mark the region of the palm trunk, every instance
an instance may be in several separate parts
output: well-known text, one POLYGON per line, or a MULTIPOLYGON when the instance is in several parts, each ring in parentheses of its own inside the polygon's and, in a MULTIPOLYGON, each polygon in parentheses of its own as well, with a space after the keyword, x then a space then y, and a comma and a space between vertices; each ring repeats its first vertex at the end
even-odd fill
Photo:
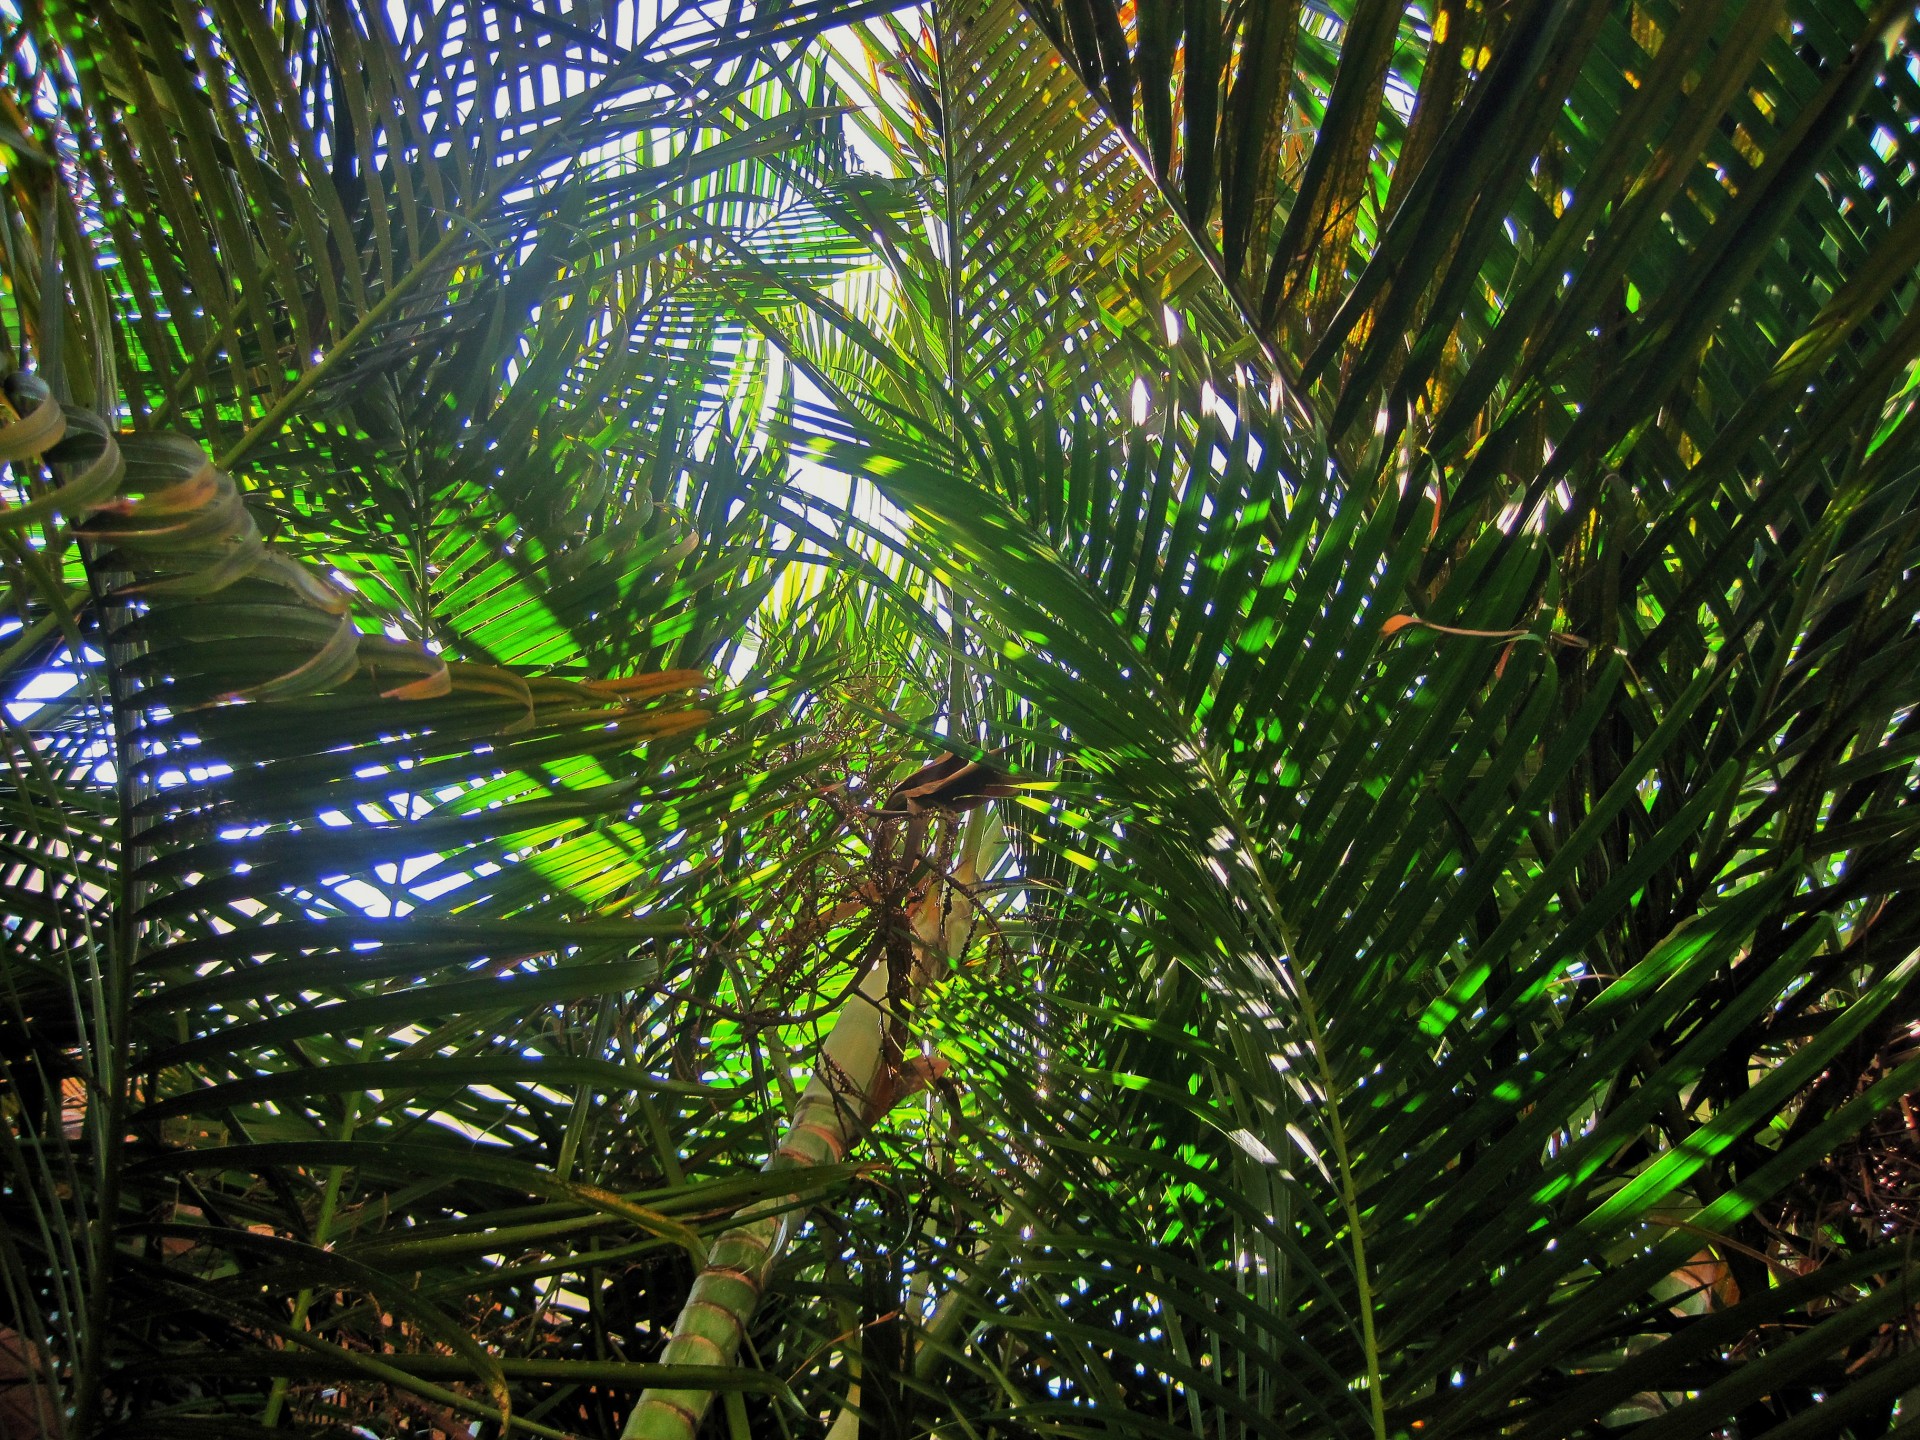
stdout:
MULTIPOLYGON (((887 1078, 883 1076, 884 1003, 888 978, 884 966, 876 965, 843 1009, 824 1045, 821 1062, 795 1106, 785 1138, 765 1167, 769 1171, 809 1168, 842 1161, 874 1115, 887 1078)), ((761 1299, 768 1278, 803 1212, 795 1198, 775 1196, 745 1208, 716 1242, 684 1305, 660 1362, 669 1365, 731 1366, 735 1360, 745 1328, 761 1299)), ((622 1440, 693 1440, 712 1395, 711 1390, 651 1389, 644 1393, 622 1432, 622 1440)))
MULTIPOLYGON (((764 1168, 770 1172, 843 1162, 870 1124, 925 1078, 896 1073, 886 1054, 888 971, 877 962, 842 1010, 826 1040, 815 1073, 795 1104, 784 1140, 764 1168)), ((797 1196, 774 1196, 744 1208, 716 1242, 684 1305, 660 1363, 725 1367, 734 1364, 747 1326, 762 1297, 770 1275, 805 1211, 797 1196)), ((943 884, 934 883, 925 902, 911 912, 917 991, 963 949, 971 932, 971 903, 959 889, 942 905, 943 884)), ((702 1389, 651 1389, 644 1392, 622 1432, 621 1440, 693 1440, 714 1392, 702 1389)), ((971 883, 974 868, 963 858, 955 872, 962 888, 971 883)))

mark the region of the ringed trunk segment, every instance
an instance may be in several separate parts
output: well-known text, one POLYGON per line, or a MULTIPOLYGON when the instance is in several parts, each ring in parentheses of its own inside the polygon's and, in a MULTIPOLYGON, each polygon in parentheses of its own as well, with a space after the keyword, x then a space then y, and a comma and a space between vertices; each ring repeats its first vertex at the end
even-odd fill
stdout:
MULTIPOLYGON (((876 963, 844 1006, 824 1044, 815 1072, 793 1109, 785 1138, 763 1170, 806 1169, 843 1162, 871 1123, 941 1068, 938 1062, 911 1061, 900 1074, 887 1060, 889 974, 886 965, 876 963)), ((805 1211, 799 1196, 775 1196, 743 1208, 733 1225, 716 1240, 679 1316, 660 1363, 731 1367, 777 1262, 805 1211)), ((914 935, 916 992, 936 979, 965 948, 973 930, 971 890, 979 875, 970 853, 954 866, 951 889, 937 880, 906 914, 914 935)), ((700 1389, 649 1389, 643 1393, 621 1433, 621 1440, 694 1440, 714 1392, 700 1389)))
MULTIPOLYGON (((840 1163, 874 1116, 883 1089, 884 1015, 888 978, 883 967, 876 964, 843 1009, 823 1047, 821 1062, 796 1104, 784 1140, 764 1168, 769 1172, 840 1163)), ((802 1210, 798 1196, 771 1197, 741 1210, 736 1224, 719 1236, 692 1287, 661 1358, 662 1364, 728 1367, 735 1363, 746 1327, 759 1304, 776 1261, 787 1246, 802 1210)), ((714 1395, 710 1389, 650 1389, 644 1392, 622 1432, 622 1440, 692 1440, 714 1395)))

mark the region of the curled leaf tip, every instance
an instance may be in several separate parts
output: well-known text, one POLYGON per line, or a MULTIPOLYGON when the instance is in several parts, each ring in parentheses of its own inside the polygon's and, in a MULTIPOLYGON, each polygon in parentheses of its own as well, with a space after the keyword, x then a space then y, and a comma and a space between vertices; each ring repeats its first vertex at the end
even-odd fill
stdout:
POLYGON ((450 694, 453 687, 452 676, 449 667, 442 663, 439 668, 422 677, 380 692, 382 698, 408 701, 436 698, 450 694))
POLYGON ((1390 637, 1406 629, 1423 623, 1418 616, 1408 614, 1396 614, 1386 619, 1381 626, 1381 636, 1390 637))

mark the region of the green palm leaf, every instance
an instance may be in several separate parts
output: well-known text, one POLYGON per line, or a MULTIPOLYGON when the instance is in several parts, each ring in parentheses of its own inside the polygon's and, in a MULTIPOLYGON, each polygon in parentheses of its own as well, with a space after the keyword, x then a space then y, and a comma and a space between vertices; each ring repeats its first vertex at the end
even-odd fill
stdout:
POLYGON ((4 1069, 5 1342, 67 1434, 216 1423, 691 1435, 713 1394, 729 1433, 1878 1436, 1911 1418, 1900 1108, 1920 1086, 1913 970, 1915 76, 1908 9, 1847 3, 1399 8, 1066 0, 665 8, 645 34, 628 6, 176 9, 126 0, 81 27, 34 12, 9 47, 6 492, 4 1069))

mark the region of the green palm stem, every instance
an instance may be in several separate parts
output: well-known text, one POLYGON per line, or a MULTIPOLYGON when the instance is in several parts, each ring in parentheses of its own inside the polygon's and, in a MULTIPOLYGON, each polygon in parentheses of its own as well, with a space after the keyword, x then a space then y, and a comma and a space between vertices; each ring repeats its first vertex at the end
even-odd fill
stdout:
MULTIPOLYGON (((1005 1241, 980 1242, 973 1247, 974 1263, 967 1278, 950 1288, 935 1305, 921 1329, 911 1368, 913 1380, 922 1385, 937 1379, 948 1352, 965 1333, 981 1299, 980 1286, 973 1276, 992 1272, 1005 1263, 1009 1249, 1005 1241)), ((859 1440, 861 1387, 858 1349, 848 1354, 851 1381, 843 1404, 828 1432, 825 1440, 859 1440)), ((915 1302, 924 1302, 926 1292, 910 1295, 908 1314, 925 1313, 915 1302)), ((937 1427, 931 1434, 938 1436, 943 1431, 937 1427)), ((1002 1211, 1003 1222, 1010 1212, 1002 1211)))
MULTIPOLYGON (((884 1006, 888 981, 884 967, 876 964, 840 1013, 824 1045, 820 1062, 793 1110, 785 1138, 764 1167, 767 1172, 840 1163, 881 1108, 875 1103, 884 1099, 884 1006)), ((691 1289, 661 1359, 662 1364, 726 1367, 733 1363, 748 1323, 763 1296, 768 1278, 804 1212, 794 1197, 774 1196, 743 1209, 732 1226, 718 1238, 691 1289)), ((622 1440, 692 1440, 714 1392, 702 1389, 650 1389, 643 1394, 622 1432, 622 1440)))
MULTIPOLYGON (((924 1327, 912 1364, 913 1379, 924 1382, 935 1377, 946 1351, 963 1332, 974 1310, 969 1302, 979 1301, 978 1285, 970 1280, 956 1285, 940 1298, 924 1327)), ((860 1429, 860 1390, 857 1352, 849 1356, 853 1378, 844 1403, 827 1434, 826 1440, 858 1440, 860 1429)), ((977 1263, 975 1273, 991 1272, 1006 1261, 1007 1246, 1004 1241, 982 1242, 973 1248, 977 1263)), ((922 1313, 912 1307, 908 1313, 922 1313)))
MULTIPOLYGON (((763 1168, 768 1173, 842 1163, 869 1125, 918 1084, 913 1077, 899 1075, 886 1056, 888 972, 876 963, 842 1009, 823 1046, 820 1061, 792 1111, 785 1138, 763 1168)), ((691 1289, 660 1360, 663 1365, 730 1367, 774 1268, 805 1212, 796 1196, 773 1196, 746 1207, 716 1241, 691 1289)), ((915 940, 915 991, 934 980, 971 935, 971 903, 957 887, 942 905, 942 885, 934 885, 929 900, 909 912, 915 940)), ((645 1390, 621 1433, 621 1440, 692 1440, 714 1395, 710 1389, 656 1389, 645 1390)), ((954 874, 961 887, 970 886, 973 867, 963 861, 954 874)))
MULTIPOLYGON (((347 1173, 347 1167, 337 1165, 330 1168, 313 1231, 315 1245, 325 1247, 331 1243, 333 1225, 338 1213, 340 1196, 347 1173)), ((273 1381, 261 1424, 268 1429, 276 1426, 286 1403, 290 1388, 290 1377, 280 1376, 273 1381)), ((297 1294, 291 1325, 296 1330, 304 1327, 316 1293, 314 1287, 305 1287, 297 1294)), ((357 1123, 358 1101, 349 1097, 338 1133, 339 1142, 351 1142, 357 1123)))
MULTIPOLYGON (((952 870, 953 887, 946 893, 952 898, 941 918, 930 906, 914 913, 915 930, 925 959, 916 978, 915 1006, 926 986, 943 976, 947 961, 963 953, 973 934, 972 902, 967 898, 979 881, 976 855, 984 861, 989 832, 983 823, 989 812, 979 812, 962 841, 963 852, 952 870), (938 926, 938 948, 928 946, 938 926)), ((924 1328, 912 1365, 915 1379, 927 1379, 968 1312, 962 1302, 968 1298, 968 1286, 956 1286, 937 1302, 924 1328)), ((857 1349, 848 1355, 851 1380, 843 1405, 829 1429, 826 1440, 858 1440, 860 1428, 860 1363, 857 1349)), ((906 1314, 924 1315, 932 1277, 930 1272, 920 1272, 909 1289, 906 1314)), ((1004 1257, 1005 1242, 981 1243, 975 1251, 1004 1257)), ((938 1164, 941 1146, 933 1143, 933 1163, 938 1164)), ((923 1223, 923 1231, 932 1228, 932 1219, 923 1223)))

